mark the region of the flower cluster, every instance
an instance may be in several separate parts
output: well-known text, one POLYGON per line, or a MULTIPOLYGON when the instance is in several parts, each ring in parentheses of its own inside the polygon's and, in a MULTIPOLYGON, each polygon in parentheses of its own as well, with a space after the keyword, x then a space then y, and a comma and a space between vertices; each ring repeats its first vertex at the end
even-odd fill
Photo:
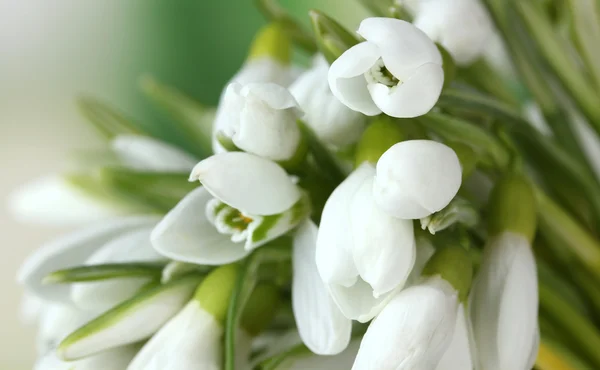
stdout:
MULTIPOLYGON (((595 239, 532 181, 519 152, 533 145, 533 159, 525 158, 534 170, 538 152, 568 167, 571 157, 557 150, 504 103, 472 91, 482 86, 467 77, 470 66, 481 62, 489 38, 499 36, 486 9, 477 0, 461 0, 451 6, 443 1, 399 1, 385 17, 365 18, 354 34, 321 12, 310 12, 316 36, 310 36, 282 10, 263 4, 275 22, 259 31, 244 65, 223 89, 217 109, 203 108, 180 92, 152 80, 143 81, 144 92, 178 119, 169 129, 179 132, 181 140, 161 140, 97 101, 83 101, 84 112, 110 139, 101 159, 67 175, 46 178, 21 189, 13 198, 12 208, 20 218, 57 223, 89 223, 79 231, 41 247, 22 266, 18 279, 27 289, 26 314, 40 326, 37 370, 68 369, 191 370, 195 369, 512 370, 548 369, 549 343, 544 325, 560 322, 552 340, 563 330, 578 341, 582 338, 561 316, 574 310, 551 287, 568 287, 560 278, 542 274, 546 261, 538 263, 532 249, 539 216, 545 244, 558 245, 575 234, 580 243, 571 259, 580 259, 586 274, 597 275, 600 258, 595 239), (289 61, 294 42, 315 53, 311 67, 301 71, 289 61), (512 120, 515 133, 494 127, 499 120, 512 120), (392 16, 411 13, 413 23, 392 16), (477 86, 449 89, 453 82, 477 86), (538 324, 539 304, 544 315, 538 324), (471 122, 480 119, 490 127, 471 122)), ((600 341, 595 331, 588 331, 586 349, 600 341)), ((587 319, 574 312, 579 327, 587 328, 587 319)), ((594 350, 587 350, 588 362, 598 364, 594 350)), ((588 181, 585 167, 574 181, 588 181)), ((594 182, 585 190, 594 193, 594 182)))

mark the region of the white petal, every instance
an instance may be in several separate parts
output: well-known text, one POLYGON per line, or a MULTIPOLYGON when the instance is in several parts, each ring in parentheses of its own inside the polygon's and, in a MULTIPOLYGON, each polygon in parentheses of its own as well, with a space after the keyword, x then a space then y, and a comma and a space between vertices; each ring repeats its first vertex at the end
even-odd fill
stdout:
MULTIPOLYGON (((471 356, 468 322, 463 304, 460 304, 457 312, 455 328, 450 345, 445 352, 435 370, 473 370, 473 362, 471 356)), ((530 369, 534 366, 533 365, 526 369, 530 369)))
POLYGON ((351 328, 351 321, 344 317, 330 296, 323 282, 320 278, 315 262, 317 227, 310 221, 305 221, 298 229, 294 238, 293 265, 292 303, 297 327, 304 343, 314 353, 324 355, 331 355, 338 354, 346 348, 350 340, 351 328))
POLYGON ((52 225, 78 225, 98 221, 125 214, 126 210, 105 203, 86 194, 81 190, 70 184, 60 176, 47 176, 22 186, 10 196, 8 207, 16 219, 22 222, 31 222, 52 225))
POLYGON ((189 180, 199 180, 214 197, 231 206, 247 214, 264 215, 271 215, 283 212, 289 208, 299 200, 301 195, 300 190, 296 187, 283 169, 275 163, 266 159, 251 154, 240 152, 230 152, 212 156, 198 163, 193 170, 189 180))
POLYGON ((297 124, 300 113, 297 103, 294 98, 288 90, 278 85, 265 83, 261 84, 250 84, 243 87, 239 93, 245 97, 238 124, 233 127, 232 140, 236 146, 245 151, 275 161, 285 161, 293 157, 297 151, 301 138, 301 134, 297 124))
POLYGON ((539 326, 537 327, 534 337, 533 345, 530 351, 530 353, 528 363, 526 369, 532 369, 534 366, 537 359, 540 345, 540 339, 541 341, 539 326))
POLYGON ((221 350, 221 337, 224 330, 214 317, 208 313, 195 301, 191 301, 183 310, 174 317, 152 337, 139 352, 129 366, 127 370, 194 370, 198 369, 209 370, 221 370, 222 357, 221 350))
POLYGON ((426 63, 415 69, 408 79, 399 85, 392 88, 382 84, 369 84, 368 89, 375 104, 386 114, 393 117, 404 118, 409 118, 421 116, 429 112, 437 102, 441 93, 444 81, 444 72, 440 65, 432 63, 426 63))
POLYGON ((32 325, 37 323, 44 309, 44 301, 38 297, 26 291, 23 294, 21 301, 19 313, 19 317, 22 322, 27 325, 32 325))
POLYGON ((373 289, 370 285, 361 278, 359 278, 351 285, 344 286, 344 285, 332 283, 328 284, 329 291, 332 297, 345 317, 364 323, 369 321, 379 314, 392 297, 401 290, 402 285, 393 290, 375 297, 373 289))
POLYGON ((382 155, 377 164, 377 172, 374 185, 374 194, 375 200, 380 207, 395 217, 407 219, 417 219, 425 217, 444 208, 453 199, 461 185, 462 171, 458 158, 452 149, 443 144, 428 140, 411 140, 398 143, 393 146, 382 155))
POLYGON ((286 370, 315 370, 350 369, 356 357, 360 344, 360 340, 353 340, 350 344, 342 353, 332 356, 320 356, 311 354, 302 356, 296 356, 286 360, 278 367, 275 369, 286 370))
POLYGON ((530 246, 525 238, 517 234, 506 232, 491 240, 486 247, 479 273, 471 292, 470 315, 473 327, 474 338, 478 348, 478 361, 486 370, 525 369, 528 364, 537 333, 538 298, 536 269, 535 262, 530 246))
POLYGON ((40 316, 38 333, 36 337, 38 352, 45 353, 52 350, 53 351, 66 336, 93 318, 93 313, 80 310, 75 307, 68 305, 53 303, 45 303, 40 316))
POLYGON ((319 138, 327 144, 340 148, 355 143, 360 137, 364 129, 366 121, 364 115, 350 109, 338 100, 332 93, 327 80, 329 65, 320 54, 315 60, 313 68, 302 74, 289 88, 305 113, 304 119, 319 138))
POLYGON ((392 299, 370 325, 363 339, 352 370, 433 370, 444 353, 450 343, 455 326, 457 305, 455 293, 449 284, 443 281, 435 284, 422 284, 407 288, 392 299), (446 286, 439 284, 444 282, 446 286))
POLYGON ((340 101, 351 109, 362 113, 369 116, 373 116, 382 112, 373 102, 367 89, 367 83, 363 74, 369 70, 377 61, 380 57, 380 52, 376 45, 368 42, 363 42, 352 47, 344 52, 337 60, 333 62, 329 70, 328 79, 329 85, 332 92, 340 101))
POLYGON ((218 265, 240 260, 250 252, 245 250, 243 243, 233 243, 228 236, 219 233, 206 217, 206 204, 213 198, 204 187, 199 187, 188 194, 162 219, 153 231, 151 237, 152 244, 158 253, 175 260, 198 264, 218 265))
POLYGON ((124 165, 132 169, 142 171, 171 172, 189 172, 194 166, 197 161, 194 157, 176 147, 152 138, 144 136, 128 135, 122 135, 116 137, 111 143, 112 150, 115 152, 124 165))
POLYGON ((381 52, 381 56, 387 69, 396 77, 401 81, 407 81, 413 74, 416 69, 427 63, 433 63, 439 66, 442 66, 442 59, 439 51, 436 46, 426 34, 410 23, 400 20, 392 18, 382 18, 374 17, 365 19, 362 21, 357 32, 368 41, 376 45, 381 52))
POLYGON ((57 350, 59 357, 65 360, 75 360, 113 348, 141 341, 150 337, 184 307, 191 297, 201 279, 197 277, 186 277, 158 287, 142 294, 95 319, 71 334, 60 344, 57 350))
POLYGON ((375 202, 372 195, 373 177, 366 178, 353 199, 350 211, 352 226, 349 231, 353 236, 353 254, 354 262, 363 280, 372 286, 374 296, 377 297, 405 284, 415 262, 416 252, 412 220, 403 220, 390 216, 379 208, 375 202))
POLYGON ((138 350, 138 346, 126 346, 107 351, 84 359, 72 362, 65 362, 61 360, 53 353, 46 356, 39 360, 35 365, 34 370, 120 370, 126 370, 129 363, 138 350))
POLYGON ((322 215, 317 240, 316 261, 319 273, 324 282, 328 284, 333 283, 351 286, 355 282, 358 275, 352 256, 352 235, 348 232, 351 226, 350 215, 350 203, 365 179, 374 175, 374 168, 366 162, 349 175, 333 192, 325 204, 322 215))
POLYGON ((116 219, 88 227, 42 246, 31 255, 20 268, 17 279, 26 286, 31 292, 44 299, 61 302, 69 302, 69 285, 48 285, 42 284, 42 279, 51 272, 62 269, 76 266, 82 264, 89 256, 106 243, 116 237, 130 231, 152 225, 158 220, 154 217, 132 217, 128 218, 116 219))

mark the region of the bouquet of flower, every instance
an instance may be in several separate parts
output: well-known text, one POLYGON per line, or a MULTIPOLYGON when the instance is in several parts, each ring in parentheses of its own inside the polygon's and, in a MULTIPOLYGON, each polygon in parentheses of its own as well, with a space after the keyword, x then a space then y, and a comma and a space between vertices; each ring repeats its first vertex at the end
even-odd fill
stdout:
POLYGON ((595 0, 363 0, 373 14, 354 31, 343 27, 330 15, 311 10, 312 33, 272 0, 257 2, 270 22, 256 36, 243 66, 224 88, 217 108, 203 106, 181 92, 147 76, 140 82, 143 93, 172 118, 158 132, 91 98, 78 101, 84 115, 109 141, 104 150, 78 153, 71 171, 26 185, 13 196, 13 211, 22 218, 58 223, 87 223, 82 229, 39 248, 22 266, 18 280, 27 288, 26 317, 39 324, 37 370, 351 369, 356 370, 552 370, 600 368, 600 46, 600 3, 595 0), (300 50, 313 57, 310 68, 291 64, 291 51, 300 50))

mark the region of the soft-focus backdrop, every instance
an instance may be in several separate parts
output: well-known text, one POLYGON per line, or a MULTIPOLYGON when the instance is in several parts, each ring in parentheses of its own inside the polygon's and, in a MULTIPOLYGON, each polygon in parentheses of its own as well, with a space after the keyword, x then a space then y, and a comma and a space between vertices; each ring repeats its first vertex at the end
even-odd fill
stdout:
MULTIPOLYGON (((0 368, 13 370, 30 369, 35 357, 33 330, 19 323, 18 314, 22 290, 15 282, 16 271, 28 253, 41 243, 67 231, 22 224, 13 221, 4 206, 11 191, 21 184, 38 176, 58 170, 70 150, 99 144, 92 129, 80 118, 73 103, 74 97, 82 93, 93 95, 147 122, 158 119, 137 92, 137 79, 146 72, 182 89, 205 104, 216 104, 222 86, 241 64, 254 31, 265 22, 250 0, 190 0, 168 1, 163 0, 95 1, 67 0, 0 0, 0 167, 2 171, 0 178, 0 233, 1 237, 0 280, 0 368)), ((355 28, 365 10, 348 0, 282 0, 282 4, 309 25, 306 13, 311 7, 326 11, 334 8, 344 24, 355 28)))

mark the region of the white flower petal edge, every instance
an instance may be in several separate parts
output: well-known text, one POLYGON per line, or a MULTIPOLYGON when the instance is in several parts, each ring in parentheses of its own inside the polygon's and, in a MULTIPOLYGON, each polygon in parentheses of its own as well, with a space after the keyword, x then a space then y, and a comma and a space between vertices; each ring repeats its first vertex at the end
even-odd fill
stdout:
POLYGON ((190 176, 190 181, 198 180, 216 198, 230 206, 247 214, 264 215, 271 215, 283 212, 288 209, 300 199, 301 192, 282 168, 274 162, 251 154, 240 152, 231 152, 214 155, 198 163, 194 168, 190 176))
POLYGON ((126 346, 107 351, 84 359, 72 362, 65 362, 61 360, 54 354, 50 354, 43 357, 35 364, 34 370, 121 370, 126 370, 129 363, 136 353, 138 348, 137 346, 126 346))
POLYGON ((433 278, 423 283, 408 288, 402 291, 392 299, 370 325, 363 339, 355 363, 351 369, 355 370, 434 370, 451 341, 456 320, 457 302, 456 293, 450 284, 438 278, 433 278))
POLYGON ((444 80, 441 55, 435 44, 420 30, 408 22, 390 18, 367 18, 362 21, 358 33, 367 40, 352 47, 343 53, 331 66, 328 77, 331 90, 340 101, 350 108, 370 116, 376 115, 382 112, 394 117, 407 118, 423 115, 433 108, 440 95, 444 80))
MULTIPOLYGON (((468 319, 465 310, 464 305, 461 303, 458 308, 455 327, 451 342, 441 359, 435 370, 473 370, 473 364, 470 345, 470 333, 468 319)), ((533 365, 527 369, 532 369, 533 365)))
POLYGON ((59 345, 57 351, 60 358, 66 360, 75 360, 102 352, 109 349, 142 341, 150 337, 183 308, 192 296, 201 279, 195 276, 190 276, 176 280, 143 293, 94 319, 67 336, 59 345))
MULTIPOLYGON (((123 278, 119 279, 111 279, 106 281, 77 283, 71 284, 71 299, 79 308, 98 312, 107 310, 127 299, 132 297, 146 284, 150 282, 150 278, 123 278)), ((151 227, 133 231, 116 238, 102 247, 94 253, 85 261, 85 265, 91 265, 109 263, 148 262, 166 261, 166 258, 156 252, 152 247, 150 240, 151 227)))
POLYGON ((193 370, 197 369, 216 370, 221 369, 222 356, 221 351, 221 337, 224 330, 214 317, 203 309, 197 301, 193 300, 187 304, 184 308, 154 335, 144 346, 129 365, 128 370, 193 370))
POLYGON ((74 330, 83 325, 94 317, 94 313, 80 310, 73 306, 55 303, 45 303, 40 314, 37 338, 36 338, 38 353, 46 353, 54 350, 63 339, 74 330))
POLYGON ((353 172, 331 195, 324 208, 317 240, 316 262, 321 277, 326 284, 335 302, 346 317, 363 322, 369 321, 378 313, 395 291, 402 288, 415 261, 415 249, 412 222, 395 218, 378 209, 373 200, 371 193, 374 168, 366 162, 353 172), (372 244, 375 239, 377 244, 372 244))
POLYGON ((330 296, 323 282, 319 276, 315 260, 317 229, 316 225, 310 221, 305 221, 298 229, 294 238, 293 265, 292 300, 294 315, 300 336, 307 347, 313 352, 320 355, 334 355, 343 351, 350 341, 351 327, 351 321, 344 316, 330 296))
POLYGON ((20 283, 24 284, 27 289, 39 297, 50 301, 65 302, 70 302, 70 287, 66 285, 44 285, 41 280, 53 271, 80 265, 97 250, 111 240, 129 231, 154 225, 158 219, 152 216, 146 217, 131 217, 111 220, 93 225, 46 244, 32 253, 20 268, 17 278, 20 283))
POLYGON ((203 187, 199 187, 188 194, 161 220, 151 234, 151 242, 156 251, 162 255, 178 261, 200 264, 219 265, 239 260, 248 255, 250 251, 246 250, 243 244, 235 243, 226 235, 219 233, 213 224, 207 218, 205 209, 208 202, 212 199, 212 195, 203 187))
POLYGON ((102 202, 89 196, 60 176, 52 175, 37 179, 22 186, 9 196, 8 209, 19 222, 30 222, 51 225, 79 225, 104 220, 126 214, 125 210, 102 202))
POLYGON ((374 197, 376 202, 383 210, 396 217, 404 219, 417 219, 425 217, 444 208, 454 197, 462 184, 462 169, 457 156, 453 150, 446 145, 429 140, 408 140, 394 145, 383 154, 377 163, 377 171, 374 184, 374 197))
POLYGON ((304 73, 290 86, 289 90, 296 99, 305 113, 304 119, 322 141, 337 148, 341 148, 352 144, 358 141, 365 127, 366 119, 362 114, 348 108, 333 95, 327 81, 329 65, 321 54, 314 58, 312 68, 304 73))
POLYGON ((189 172, 197 162, 197 159, 176 147, 161 141, 144 136, 130 135, 119 135, 111 143, 112 149, 126 167, 140 171, 173 172, 189 172))
POLYGON ((491 370, 516 369, 525 369, 530 360, 531 352, 537 336, 538 292, 535 260, 529 244, 525 237, 509 232, 505 232, 491 239, 485 249, 481 266, 470 296, 470 315, 478 356, 478 363, 480 367, 491 370))

